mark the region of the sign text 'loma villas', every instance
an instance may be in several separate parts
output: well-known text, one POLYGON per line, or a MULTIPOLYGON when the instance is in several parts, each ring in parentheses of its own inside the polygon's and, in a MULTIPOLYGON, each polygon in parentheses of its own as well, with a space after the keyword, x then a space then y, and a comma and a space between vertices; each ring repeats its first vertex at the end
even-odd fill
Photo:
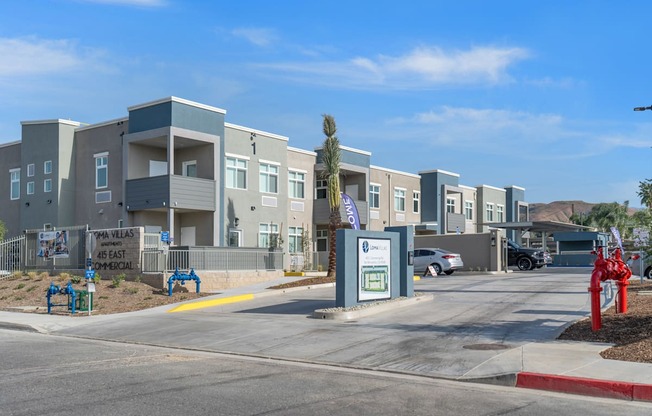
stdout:
POLYGON ((132 270, 139 267, 137 259, 139 249, 133 250, 134 243, 138 246, 139 237, 134 228, 127 228, 123 229, 116 229, 92 231, 95 237, 97 244, 93 257, 95 270, 109 270, 124 271, 132 270))

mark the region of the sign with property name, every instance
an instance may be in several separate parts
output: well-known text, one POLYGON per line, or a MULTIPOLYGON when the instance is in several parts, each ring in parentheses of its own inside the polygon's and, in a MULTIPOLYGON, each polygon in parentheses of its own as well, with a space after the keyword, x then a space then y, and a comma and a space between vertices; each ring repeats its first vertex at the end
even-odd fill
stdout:
POLYGON ((386 299, 390 299, 391 269, 391 240, 384 239, 358 238, 358 301, 386 299))
POLYGON ((92 256, 92 268, 103 275, 107 272, 121 273, 140 272, 140 252, 142 245, 142 232, 140 227, 97 230, 92 231, 97 243, 92 256))

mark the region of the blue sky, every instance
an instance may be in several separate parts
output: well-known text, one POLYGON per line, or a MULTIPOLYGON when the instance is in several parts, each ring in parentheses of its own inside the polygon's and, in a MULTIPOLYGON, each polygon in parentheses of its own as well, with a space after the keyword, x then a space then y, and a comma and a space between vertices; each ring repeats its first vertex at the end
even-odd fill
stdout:
POLYGON ((289 137, 289 146, 312 150, 323 142, 322 113, 334 115, 342 145, 372 152, 372 164, 409 173, 437 169, 459 173, 461 185, 524 186, 529 203, 576 199, 591 202, 630 201, 630 206, 639 207, 638 182, 652 177, 652 111, 634 112, 632 107, 652 105, 652 4, 648 1, 406 1, 290 1, 90 0, 20 0, 0 3, 0 143, 20 140, 20 121, 61 118, 92 124, 126 116, 128 107, 172 95, 225 109, 228 122, 289 137))

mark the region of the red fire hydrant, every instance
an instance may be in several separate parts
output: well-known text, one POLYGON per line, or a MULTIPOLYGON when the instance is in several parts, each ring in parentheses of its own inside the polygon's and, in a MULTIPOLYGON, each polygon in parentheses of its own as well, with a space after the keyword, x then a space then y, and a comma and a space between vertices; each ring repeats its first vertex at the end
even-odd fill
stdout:
POLYGON ((594 264, 594 268, 591 277, 590 287, 587 289, 591 294, 591 308, 592 330, 597 332, 601 327, 600 292, 603 290, 599 282, 609 280, 615 280, 618 288, 616 303, 616 309, 617 313, 627 313, 627 290, 628 280, 632 275, 631 271, 623 261, 620 248, 616 248, 613 253, 609 258, 605 259, 602 248, 593 253, 598 256, 594 264))

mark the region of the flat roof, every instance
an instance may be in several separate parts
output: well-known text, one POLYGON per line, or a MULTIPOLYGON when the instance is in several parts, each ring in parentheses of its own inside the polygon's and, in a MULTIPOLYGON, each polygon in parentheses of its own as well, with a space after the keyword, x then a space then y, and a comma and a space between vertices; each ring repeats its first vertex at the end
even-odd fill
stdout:
POLYGON ((554 221, 530 221, 528 222, 514 222, 492 223, 483 223, 482 225, 497 228, 501 228, 511 230, 515 230, 535 232, 575 231, 591 231, 595 228, 576 224, 554 221))

